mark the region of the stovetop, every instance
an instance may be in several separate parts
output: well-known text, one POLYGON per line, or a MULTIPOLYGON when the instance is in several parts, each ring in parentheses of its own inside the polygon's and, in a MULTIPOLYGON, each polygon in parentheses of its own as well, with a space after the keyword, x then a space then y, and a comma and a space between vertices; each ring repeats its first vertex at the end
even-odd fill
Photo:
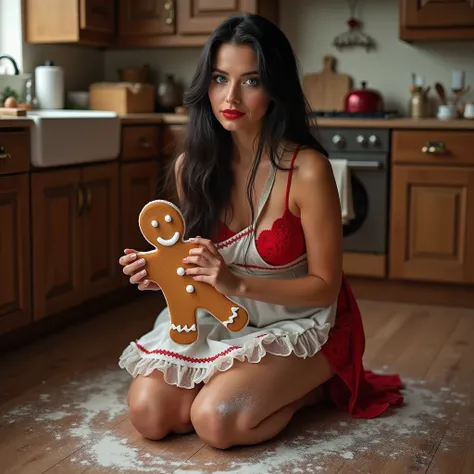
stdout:
POLYGON ((402 116, 399 112, 395 110, 386 110, 388 111, 376 112, 369 112, 355 113, 340 111, 313 111, 309 113, 310 118, 338 118, 361 119, 391 119, 396 118, 402 116))

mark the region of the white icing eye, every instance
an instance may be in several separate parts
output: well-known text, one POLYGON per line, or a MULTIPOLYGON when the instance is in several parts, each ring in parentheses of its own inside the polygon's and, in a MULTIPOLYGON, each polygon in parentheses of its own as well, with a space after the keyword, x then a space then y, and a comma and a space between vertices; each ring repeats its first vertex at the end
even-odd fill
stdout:
POLYGON ((194 287, 192 285, 188 285, 187 287, 186 285, 186 290, 189 294, 190 293, 194 292, 194 287))
POLYGON ((153 220, 151 224, 154 228, 157 228, 159 225, 158 221, 154 220, 153 220))
POLYGON ((172 217, 170 215, 166 215, 165 217, 165 221, 168 223, 172 222, 172 217))
POLYGON ((177 269, 177 273, 179 276, 183 276, 185 273, 185 272, 184 268, 180 267, 177 269))

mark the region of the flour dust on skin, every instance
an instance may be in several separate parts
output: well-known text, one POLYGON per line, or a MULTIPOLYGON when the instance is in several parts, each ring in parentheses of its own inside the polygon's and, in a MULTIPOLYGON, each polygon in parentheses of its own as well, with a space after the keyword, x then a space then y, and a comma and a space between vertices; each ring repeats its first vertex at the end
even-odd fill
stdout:
MULTIPOLYGON (((370 420, 351 419, 343 414, 330 414, 321 421, 316 413, 309 422, 300 423, 279 440, 259 446, 227 451, 217 451, 208 462, 197 464, 188 459, 190 455, 176 459, 176 453, 170 453, 170 458, 150 452, 148 445, 140 441, 136 442, 127 434, 117 434, 108 429, 127 416, 126 393, 131 380, 127 372, 111 368, 90 376, 70 381, 61 387, 48 392, 46 383, 41 394, 24 405, 16 407, 4 414, 0 414, 0 423, 32 422, 31 429, 48 433, 51 437, 51 442, 74 438, 82 448, 68 458, 68 462, 90 467, 99 466, 117 473, 142 472, 152 472, 156 474, 275 474, 283 472, 301 474, 322 472, 336 459, 350 466, 351 462, 361 460, 368 454, 383 459, 397 459, 412 455, 415 463, 421 468, 429 463, 429 457, 410 440, 410 436, 428 440, 439 436, 439 424, 443 425, 445 429, 450 417, 461 418, 461 407, 471 407, 473 403, 465 394, 459 393, 453 388, 430 389, 421 381, 403 379, 406 386, 404 390, 406 405, 392 410, 389 415, 370 420), (67 429, 62 428, 69 417, 72 421, 67 429)), ((218 410, 225 413, 238 407, 222 406, 218 410)), ((443 441, 440 449, 450 450, 449 441, 443 441)), ((252 403, 245 395, 238 399, 252 403)))

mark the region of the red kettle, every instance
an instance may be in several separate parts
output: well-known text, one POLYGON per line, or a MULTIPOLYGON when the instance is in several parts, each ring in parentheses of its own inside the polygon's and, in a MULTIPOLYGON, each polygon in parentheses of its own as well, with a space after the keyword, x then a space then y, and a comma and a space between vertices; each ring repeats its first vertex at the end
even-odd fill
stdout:
POLYGON ((362 113, 383 112, 384 108, 383 98, 379 92, 375 90, 367 88, 367 81, 361 81, 361 89, 355 89, 348 93, 345 99, 345 112, 352 113, 362 113))

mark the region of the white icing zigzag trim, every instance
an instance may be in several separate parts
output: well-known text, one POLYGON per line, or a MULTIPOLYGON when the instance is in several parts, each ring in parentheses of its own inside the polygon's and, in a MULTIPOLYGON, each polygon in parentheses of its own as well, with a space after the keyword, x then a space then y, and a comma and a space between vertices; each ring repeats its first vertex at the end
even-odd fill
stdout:
POLYGON ((228 320, 222 322, 223 325, 227 328, 228 325, 233 323, 234 319, 236 319, 238 315, 237 313, 240 308, 238 307, 231 307, 232 313, 232 314, 228 320))
POLYGON ((164 246, 172 246, 176 244, 180 238, 180 234, 179 232, 175 232, 175 234, 169 239, 164 239, 160 237, 157 238, 158 243, 164 246))
POLYGON ((194 324, 190 327, 187 325, 182 326, 180 325, 177 326, 173 324, 171 324, 171 329, 175 330, 181 333, 182 332, 184 331, 189 333, 190 332, 196 331, 196 325, 194 324))

